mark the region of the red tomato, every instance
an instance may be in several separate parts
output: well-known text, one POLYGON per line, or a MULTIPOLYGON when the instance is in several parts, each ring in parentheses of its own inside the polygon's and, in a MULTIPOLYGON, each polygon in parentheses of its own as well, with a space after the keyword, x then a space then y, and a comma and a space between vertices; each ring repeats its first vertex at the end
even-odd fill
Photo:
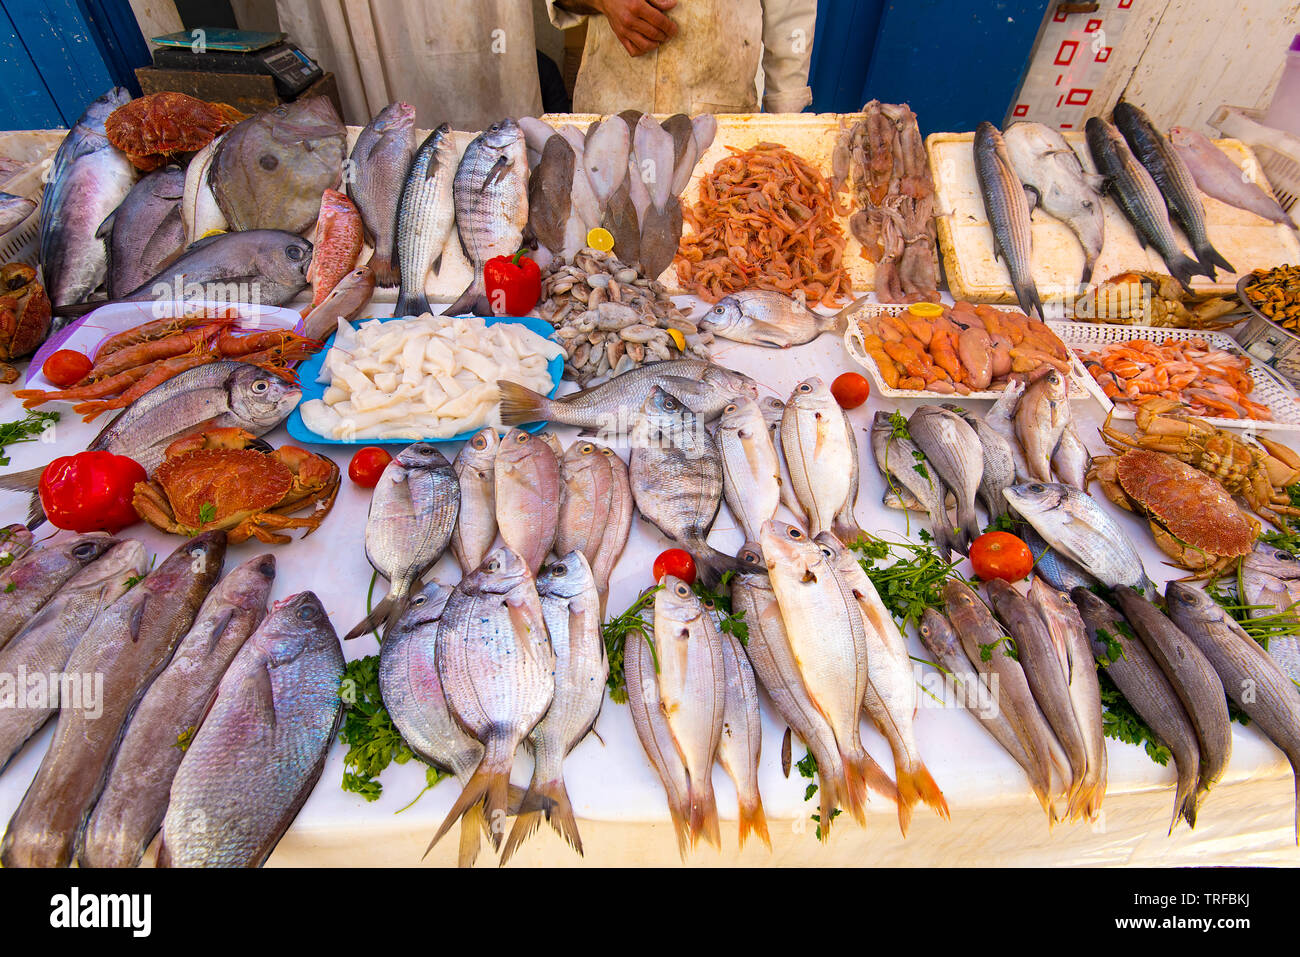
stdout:
POLYGON ((1028 545, 1018 537, 1008 532, 995 531, 983 534, 973 542, 970 548, 969 557, 976 575, 985 581, 997 578, 1009 582, 1019 581, 1029 575, 1033 567, 1034 557, 1028 545))
POLYGON ((71 350, 58 350, 47 358, 41 370, 45 378, 60 389, 70 388, 80 382, 92 369, 92 361, 84 354, 71 350))
POLYGON ((838 404, 845 409, 851 409, 858 408, 866 402, 870 393, 870 386, 868 381, 862 376, 856 373, 849 372, 840 375, 832 382, 831 391, 838 404))
POLYGON ((652 567, 652 573, 656 582, 661 581, 666 574, 682 580, 688 585, 694 583, 696 576, 696 568, 694 560, 690 554, 684 550, 673 548, 662 552, 655 560, 652 567))
POLYGON ((362 487, 375 488, 386 467, 392 460, 392 456, 380 447, 363 447, 355 453, 349 464, 348 474, 352 482, 362 487))
POLYGON ((51 523, 59 528, 79 532, 104 531, 115 533, 137 521, 139 517, 132 503, 135 485, 148 479, 145 471, 135 460, 103 451, 87 451, 55 459, 42 472, 38 488, 41 503, 51 523))

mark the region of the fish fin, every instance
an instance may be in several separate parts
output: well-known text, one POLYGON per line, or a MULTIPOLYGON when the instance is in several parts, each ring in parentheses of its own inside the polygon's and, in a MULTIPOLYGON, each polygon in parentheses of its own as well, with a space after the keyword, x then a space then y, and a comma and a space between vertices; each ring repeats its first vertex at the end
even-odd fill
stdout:
POLYGON ((114 209, 101 223, 97 228, 95 234, 95 238, 102 239, 107 239, 111 235, 118 209, 114 209))
POLYGON ((383 286, 388 287, 400 285, 400 272, 392 254, 391 250, 382 252, 376 248, 367 262, 374 274, 376 287, 383 286))
POLYGON ((871 301, 871 293, 851 302, 827 320, 826 330, 838 336, 842 336, 847 329, 849 320, 856 311, 871 301))
POLYGON ((408 293, 404 291, 400 294, 394 312, 394 316, 416 316, 431 314, 433 310, 425 292, 422 289, 414 293, 408 293))
POLYGON ((1039 318, 1045 320, 1045 314, 1036 284, 1030 277, 1028 280, 1022 283, 1013 283, 1018 302, 1021 308, 1026 314, 1031 315, 1036 312, 1039 318))
POLYGON ((757 835, 771 852, 772 846, 770 836, 761 797, 756 794, 752 801, 741 801, 739 807, 739 845, 742 850, 747 838, 751 832, 757 835))
POLYGON ((1174 261, 1166 260, 1166 264, 1174 277, 1188 292, 1192 292, 1191 280, 1194 275, 1204 275, 1212 277, 1213 273, 1209 271, 1194 260, 1178 252, 1174 261))
POLYGON ((548 420, 551 401, 545 396, 517 383, 506 380, 498 380, 497 385, 500 394, 499 403, 500 415, 503 425, 509 427, 528 423, 548 420))
POLYGON ((155 868, 171 868, 170 854, 165 839, 160 837, 155 863, 155 868))
POLYGON ((479 274, 462 293, 459 298, 444 310, 442 315, 455 315, 478 314, 477 310, 485 299, 483 280, 479 274))
POLYGON ((1209 269, 1211 279, 1215 280, 1214 270, 1215 266, 1228 272, 1235 274, 1236 270, 1210 243, 1207 242, 1195 250, 1197 260, 1209 269))
POLYGON ((443 257, 443 252, 439 252, 438 256, 433 260, 430 267, 433 274, 436 276, 440 273, 443 257))
POLYGON ((1090 285, 1096 261, 1095 258, 1085 257, 1085 264, 1081 276, 1080 285, 1085 288, 1090 285))
POLYGON ((701 582, 705 587, 714 588, 718 586, 724 573, 728 571, 741 572, 746 568, 739 560, 715 549, 701 541, 683 545, 695 560, 701 582))
POLYGON ((503 818, 507 811, 509 764, 503 769, 494 767, 490 760, 491 755, 486 755, 468 782, 424 852, 425 857, 456 821, 461 819, 473 807, 483 802, 482 814, 488 825, 488 836, 494 847, 498 847, 501 841, 499 830, 491 826, 492 821, 498 820, 498 812, 503 818))
POLYGON ((841 511, 834 516, 832 523, 832 532, 843 543, 848 544, 854 542, 863 537, 864 533, 858 524, 853 514, 853 505, 852 501, 846 501, 841 511))
POLYGON ((484 192, 497 181, 505 176, 510 166, 510 160, 502 154, 495 162, 485 177, 479 192, 484 192))
POLYGON ((535 810, 522 813, 516 817, 515 822, 502 850, 499 865, 504 867, 524 841, 534 833, 540 825, 543 815, 541 811, 535 810))
POLYGON ((501 864, 504 865, 517 849, 538 826, 543 816, 557 833, 582 857, 583 850, 574 812, 563 779, 558 778, 530 788, 529 792, 520 808, 520 813, 502 851, 501 864))
MULTIPOLYGON (((843 784, 843 793, 839 795, 841 809, 848 812, 861 824, 866 825, 865 806, 868 800, 867 793, 867 778, 870 771, 868 763, 875 764, 864 749, 859 748, 858 757, 841 751, 841 760, 844 767, 843 784)), ((821 821, 825 822, 830 819, 823 813, 821 821)))
POLYGON ((344 636, 345 641, 359 637, 369 631, 376 630, 382 623, 383 627, 382 635, 386 635, 405 611, 410 602, 409 589, 398 591, 390 591, 381 602, 372 609, 363 620, 344 636))
POLYGON ((702 837, 716 848, 721 849, 720 831, 715 796, 710 775, 706 775, 702 781, 691 780, 688 793, 689 811, 689 826, 692 846, 702 837))
POLYGON ((934 809, 944 819, 950 819, 950 812, 944 796, 924 764, 920 764, 911 771, 897 768, 897 781, 899 793, 898 807, 900 827, 905 837, 910 821, 912 807, 919 802, 924 803, 934 809))
POLYGON ((222 610, 222 611, 212 628, 207 646, 207 652, 210 654, 219 642, 222 635, 227 629, 235 614, 235 608, 231 606, 222 610))
POLYGON ((1032 194, 1033 198, 1029 205, 1031 217, 1035 208, 1042 208, 1041 195, 1041 191, 1036 187, 1029 184, 1023 184, 1024 191, 1028 194, 1032 194))
POLYGON ((475 863, 481 846, 481 840, 480 831, 486 829, 486 821, 483 815, 481 804, 475 804, 468 808, 462 818, 459 841, 458 858, 458 868, 469 868, 475 863))
POLYGON ((0 490, 30 494, 27 517, 27 527, 33 531, 46 521, 46 516, 36 490, 45 467, 41 467, 0 475, 0 490))

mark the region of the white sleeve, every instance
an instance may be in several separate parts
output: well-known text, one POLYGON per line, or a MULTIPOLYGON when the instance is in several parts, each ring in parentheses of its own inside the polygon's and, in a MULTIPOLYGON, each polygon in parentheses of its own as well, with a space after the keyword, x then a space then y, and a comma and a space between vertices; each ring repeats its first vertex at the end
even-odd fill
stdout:
POLYGON ((548 15, 552 24, 558 29, 566 30, 579 24, 586 20, 588 15, 575 13, 563 9, 558 6, 556 0, 545 0, 548 15))
POLYGON ((764 84, 763 111, 768 112, 799 112, 813 101, 808 79, 816 17, 816 0, 763 0, 763 62, 764 84))

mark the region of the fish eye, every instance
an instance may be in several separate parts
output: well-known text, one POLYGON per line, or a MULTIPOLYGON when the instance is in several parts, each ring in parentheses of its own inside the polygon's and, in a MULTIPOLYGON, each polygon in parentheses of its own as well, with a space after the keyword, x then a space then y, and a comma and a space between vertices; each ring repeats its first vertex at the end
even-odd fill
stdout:
POLYGON ((529 435, 521 431, 517 436, 516 441, 520 444, 526 443, 529 439, 529 435))
POLYGON ((286 256, 291 261, 296 262, 303 258, 303 250, 297 246, 289 246, 286 250, 286 256))
POLYGON ((1028 486, 1029 491, 1036 493, 1046 491, 1046 486, 1039 483, 1034 483, 1028 486))
POLYGON ((256 394, 263 394, 269 389, 270 385, 269 380, 263 379, 258 379, 253 382, 250 390, 256 394))
POLYGON ((798 392, 805 394, 811 393, 813 391, 813 387, 808 383, 802 383, 798 388, 798 392))
POLYGON ((675 593, 680 597, 684 598, 690 595, 691 593, 690 587, 680 582, 675 589, 675 593))
POLYGON ((796 527, 791 527, 789 530, 789 537, 796 540, 801 540, 805 538, 804 532, 796 527))
POLYGON ((607 448, 602 449, 602 454, 606 456, 612 456, 613 454, 612 449, 607 448))
POLYGON ((717 315, 725 315, 726 311, 724 306, 719 305, 714 308, 712 312, 717 315))
POLYGON ((95 557, 98 551, 97 544, 93 542, 83 542, 75 547, 71 552, 77 559, 87 559, 95 557))
POLYGON ((419 607, 426 603, 428 599, 426 595, 421 594, 412 599, 411 604, 412 607, 419 607))
POLYGON ((732 403, 727 405, 724 409, 724 414, 731 414, 737 411, 738 407, 735 403, 732 403))
POLYGON ((501 568, 499 560, 495 559, 492 559, 485 564, 485 569, 489 572, 496 572, 501 568))
POLYGON ((487 443, 486 437, 480 433, 480 434, 474 436, 470 444, 476 449, 480 450, 486 447, 487 443))
POLYGON ((317 617, 318 612, 314 605, 310 604, 306 604, 301 607, 298 613, 298 617, 302 620, 307 621, 317 617))
POLYGON ((594 447, 589 443, 585 443, 580 449, 581 453, 585 455, 590 454, 594 451, 594 447))
POLYGON ((549 567, 548 573, 554 577, 564 577, 567 573, 567 567, 562 563, 556 563, 549 567))

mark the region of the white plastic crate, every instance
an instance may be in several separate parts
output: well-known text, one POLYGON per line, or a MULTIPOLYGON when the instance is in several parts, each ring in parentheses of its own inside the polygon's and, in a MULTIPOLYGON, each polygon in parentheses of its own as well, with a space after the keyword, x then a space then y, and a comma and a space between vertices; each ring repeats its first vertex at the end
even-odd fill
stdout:
MULTIPOLYGON (((1210 347, 1244 357, 1250 361, 1248 373, 1256 385, 1249 395, 1251 400, 1267 407, 1274 416, 1273 420, 1264 420, 1200 417, 1216 427, 1225 428, 1282 431, 1300 431, 1300 395, 1277 374, 1244 352, 1233 338, 1225 333, 1191 329, 1069 322, 1048 323, 1077 357, 1079 351, 1090 351, 1103 345, 1141 339, 1157 344, 1198 338, 1204 340, 1210 347)), ((1107 411, 1113 410, 1114 419, 1135 420, 1135 410, 1128 403, 1116 404, 1107 397, 1092 377, 1085 369, 1083 373, 1084 384, 1107 411)))
POLYGON ((62 140, 65 130, 0 133, 0 154, 28 163, 26 168, 0 186, 3 191, 37 201, 38 206, 21 224, 0 238, 0 264, 21 262, 35 267, 39 265, 39 232, 40 204, 45 187, 44 178, 50 161, 62 140))

